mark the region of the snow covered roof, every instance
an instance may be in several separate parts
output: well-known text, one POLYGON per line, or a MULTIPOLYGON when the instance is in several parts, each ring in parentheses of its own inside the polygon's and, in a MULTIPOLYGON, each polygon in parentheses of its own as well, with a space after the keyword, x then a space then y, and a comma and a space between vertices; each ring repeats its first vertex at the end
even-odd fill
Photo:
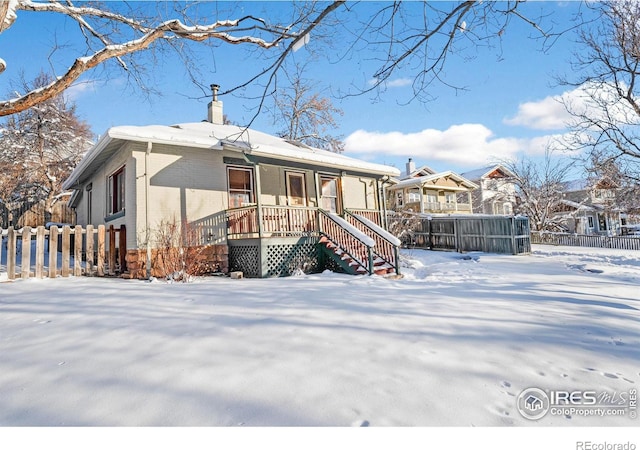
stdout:
POLYGON ((571 200, 564 199, 559 202, 561 203, 572 208, 575 208, 576 210, 591 211, 602 210, 603 208, 601 206, 597 205, 588 205, 583 203, 579 203, 571 200))
POLYGON ((398 176, 401 171, 392 167, 360 160, 325 150, 310 147, 300 143, 295 143, 282 138, 254 130, 233 125, 223 125, 205 122, 179 124, 170 126, 157 125, 141 126, 113 126, 87 154, 64 184, 66 190, 71 188, 108 159, 126 141, 145 142, 215 150, 232 150, 251 155, 279 160, 301 162, 343 170, 352 170, 379 175, 398 176))
POLYGON ((434 174, 437 172, 430 167, 426 165, 424 165, 419 168, 413 171, 408 175, 400 179, 415 178, 421 176, 425 176, 434 174))
MULTIPOLYGON (((391 187, 391 189, 396 189, 408 187, 419 187, 429 182, 444 178, 450 178, 460 183, 470 189, 475 189, 479 187, 474 183, 452 171, 444 171, 446 172, 441 172, 430 175, 414 178, 403 179, 391 187)), ((454 189, 451 187, 446 185, 445 189, 454 189)), ((434 185, 431 187, 438 187, 438 185, 434 185)))
POLYGON ((516 176, 514 174, 503 166, 498 164, 484 167, 463 173, 460 175, 469 180, 479 180, 490 175, 493 172, 497 170, 503 172, 507 176, 512 177, 516 176))

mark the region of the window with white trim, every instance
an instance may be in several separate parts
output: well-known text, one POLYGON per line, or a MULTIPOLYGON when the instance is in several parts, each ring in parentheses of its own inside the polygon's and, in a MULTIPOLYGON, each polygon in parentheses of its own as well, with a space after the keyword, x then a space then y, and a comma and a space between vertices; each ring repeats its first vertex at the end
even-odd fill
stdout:
POLYGON ((245 206, 254 203, 254 194, 253 169, 249 168, 233 167, 227 167, 228 181, 229 208, 235 208, 245 206))
POLYGON ((325 211, 334 212, 334 213, 338 211, 338 186, 337 177, 320 176, 321 192, 321 206, 325 211))

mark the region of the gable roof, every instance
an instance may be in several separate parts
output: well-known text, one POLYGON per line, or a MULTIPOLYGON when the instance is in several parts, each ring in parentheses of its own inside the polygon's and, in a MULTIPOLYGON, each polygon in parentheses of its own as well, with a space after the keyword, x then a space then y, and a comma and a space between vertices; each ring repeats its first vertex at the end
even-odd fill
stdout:
MULTIPOLYGON (((408 187, 419 187, 429 182, 437 180, 441 178, 449 178, 454 180, 469 189, 475 189, 479 186, 464 177, 452 171, 445 171, 425 176, 412 178, 407 178, 400 181, 396 184, 390 187, 390 189, 396 189, 408 187)), ((433 187, 438 187, 438 185, 433 185, 433 187)), ((449 189, 452 187, 445 187, 449 189)))
POLYGON ((437 172, 430 167, 426 165, 424 165, 419 168, 415 170, 408 175, 402 178, 403 179, 420 177, 425 176, 432 175, 436 173, 437 172))
POLYGON ((484 167, 470 171, 462 173, 461 175, 466 178, 473 181, 482 179, 483 178, 490 177, 496 171, 500 172, 506 177, 515 177, 515 174, 501 164, 496 164, 498 165, 493 165, 484 167))
POLYGON ((64 189, 69 189, 86 179, 127 141, 174 145, 218 151, 224 149, 277 160, 303 162, 316 165, 344 170, 354 170, 379 175, 399 176, 400 171, 392 167, 360 160, 336 153, 307 146, 254 130, 233 125, 223 125, 206 122, 180 124, 169 126, 160 125, 138 126, 118 126, 110 128, 100 140, 88 152, 64 184, 64 189))

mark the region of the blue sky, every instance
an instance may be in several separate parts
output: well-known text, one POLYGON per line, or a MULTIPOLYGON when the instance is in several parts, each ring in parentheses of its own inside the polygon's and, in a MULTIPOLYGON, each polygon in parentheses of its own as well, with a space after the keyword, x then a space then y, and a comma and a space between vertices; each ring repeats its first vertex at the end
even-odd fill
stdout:
MULTIPOLYGON (((417 102, 405 103, 411 95, 410 73, 397 72, 379 98, 367 95, 334 99, 334 105, 344 110, 337 133, 345 138, 348 155, 402 168, 411 156, 418 165, 426 164, 438 170, 467 171, 499 159, 541 154, 549 137, 563 134, 566 115, 553 96, 572 95, 565 87, 555 85, 553 74, 568 72, 575 36, 568 32, 546 50, 542 40, 530 38, 536 33, 528 23, 514 19, 500 39, 490 48, 469 47, 449 58, 444 74, 447 82, 466 88, 462 92, 437 83, 430 87, 434 100, 424 104, 417 102)), ((145 57, 144 62, 152 76, 149 81, 162 95, 147 98, 120 72, 99 69, 88 74, 67 93, 76 102, 80 116, 89 123, 96 134, 101 134, 111 126, 161 124, 200 121, 206 117, 207 92, 193 86, 178 59, 163 59, 155 66, 145 57)), ((0 35, 0 55, 9 67, 0 78, 0 89, 5 96, 10 90, 10 81, 17 79, 22 70, 28 79, 41 71, 61 70, 72 63, 73 48, 82 43, 75 27, 44 15, 19 12, 17 23, 0 35), (51 42, 57 42, 62 49, 50 55, 51 42)), ((301 62, 310 57, 310 49, 319 49, 322 55, 309 65, 305 76, 313 80, 323 95, 330 96, 355 84, 366 87, 376 69, 372 53, 362 48, 349 55, 340 44, 324 47, 312 34, 310 46, 295 53, 294 58, 301 62)), ((204 84, 217 83, 225 90, 246 79, 266 64, 261 57, 228 45, 212 48, 194 47, 204 84)), ((217 11, 219 18, 233 18, 251 10, 267 17, 288 13, 289 2, 207 2, 203 8, 217 11)), ((530 17, 546 16, 543 23, 557 29, 566 26, 581 4, 577 2, 531 2, 522 10, 530 17)), ((223 97, 225 114, 242 125, 254 117, 256 101, 229 94, 223 97)), ((256 118, 252 127, 274 134, 279 128, 267 112, 256 118)), ((358 5, 360 18, 381 4, 369 2, 358 5)), ((257 95, 258 89, 243 91, 248 98, 257 95)), ((336 29, 336 33, 345 33, 348 24, 336 29)))

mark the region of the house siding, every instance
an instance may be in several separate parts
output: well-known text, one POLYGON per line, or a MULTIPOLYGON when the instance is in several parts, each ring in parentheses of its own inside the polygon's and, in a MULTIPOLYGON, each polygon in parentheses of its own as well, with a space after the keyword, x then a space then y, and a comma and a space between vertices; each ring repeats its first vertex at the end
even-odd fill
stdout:
MULTIPOLYGON (((129 146, 125 145, 98 170, 93 175, 90 179, 83 184, 80 199, 76 208, 77 214, 77 224, 84 226, 90 224, 94 225, 103 224, 110 226, 119 227, 124 224, 128 230, 135 230, 136 220, 136 188, 135 181, 137 174, 137 161, 132 155, 129 146), (108 180, 109 176, 125 165, 125 196, 124 215, 119 215, 115 218, 111 219, 107 217, 108 205, 108 180), (88 216, 88 205, 89 197, 87 188, 91 184, 91 217, 88 216)), ((135 233, 127 233, 127 247, 134 246, 136 241, 135 233)))
POLYGON ((345 209, 377 209, 377 183, 375 179, 366 177, 344 176, 342 179, 343 203, 345 209))
POLYGON ((258 166, 260 171, 260 189, 261 195, 260 200, 262 205, 277 205, 286 206, 288 203, 287 199, 286 172, 304 173, 305 177, 305 187, 308 206, 317 206, 317 192, 315 180, 315 174, 313 170, 290 167, 285 165, 279 166, 263 163, 258 166))
MULTIPOLYGON (((227 209, 228 205, 227 182, 227 165, 223 163, 223 158, 233 154, 220 151, 154 144, 148 160, 148 194, 150 199, 148 220, 152 242, 154 233, 160 226, 162 221, 173 220, 180 223, 186 222, 190 224, 204 222, 214 214, 227 209)), ((142 169, 138 176, 137 183, 138 189, 137 208, 140 219, 137 229, 143 231, 146 227, 145 180, 144 171, 145 151, 136 151, 134 155, 142 169)), ((144 236, 138 236, 137 248, 144 245, 144 236)))

